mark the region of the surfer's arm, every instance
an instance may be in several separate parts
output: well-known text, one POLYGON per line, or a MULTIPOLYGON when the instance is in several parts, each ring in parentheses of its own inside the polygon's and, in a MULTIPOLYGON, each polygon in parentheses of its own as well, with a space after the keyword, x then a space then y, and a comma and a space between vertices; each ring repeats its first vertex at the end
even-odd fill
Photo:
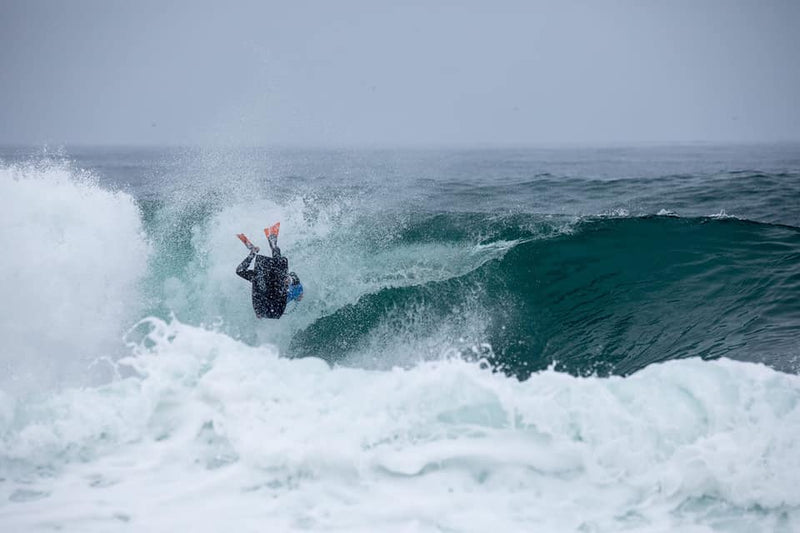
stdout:
POLYGON ((248 270, 249 266, 256 254, 255 250, 251 252, 236 269, 236 274, 244 279, 248 281, 252 281, 254 274, 254 270, 248 270))

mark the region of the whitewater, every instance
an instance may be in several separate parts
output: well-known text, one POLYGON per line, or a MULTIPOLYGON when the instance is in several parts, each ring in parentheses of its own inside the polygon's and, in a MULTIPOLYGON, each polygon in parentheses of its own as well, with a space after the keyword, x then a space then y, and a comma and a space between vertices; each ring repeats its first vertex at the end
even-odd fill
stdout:
POLYGON ((797 374, 800 271, 798 168, 794 150, 762 150, 722 165, 729 153, 705 147, 690 156, 679 150, 660 152, 341 154, 144 153, 136 151, 6 155, 0 162, 0 339, 0 531, 582 531, 800 531, 800 378, 797 374), (253 317, 247 286, 232 273, 246 253, 234 233, 252 234, 281 219, 281 246, 306 286, 306 300, 277 322, 263 323, 253 317))

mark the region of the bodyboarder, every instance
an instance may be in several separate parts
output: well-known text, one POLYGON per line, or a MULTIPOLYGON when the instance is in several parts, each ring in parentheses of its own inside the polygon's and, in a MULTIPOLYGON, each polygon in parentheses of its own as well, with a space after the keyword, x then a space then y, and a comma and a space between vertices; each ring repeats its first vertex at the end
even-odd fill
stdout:
POLYGON ((296 273, 288 271, 288 259, 282 256, 277 241, 280 223, 264 230, 272 253, 272 257, 267 257, 257 253, 261 250, 252 244, 243 234, 236 235, 249 248, 250 253, 236 269, 236 274, 252 283, 252 302, 255 313, 258 318, 265 318, 278 319, 283 315, 288 302, 293 300, 299 302, 303 296, 303 287, 296 273), (255 262, 253 270, 248 268, 255 257, 255 262))

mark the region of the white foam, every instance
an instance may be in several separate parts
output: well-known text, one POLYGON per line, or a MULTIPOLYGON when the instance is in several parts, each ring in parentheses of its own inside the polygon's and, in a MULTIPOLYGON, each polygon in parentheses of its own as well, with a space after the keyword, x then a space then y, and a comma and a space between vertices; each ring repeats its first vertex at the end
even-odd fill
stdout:
POLYGON ((616 218, 626 218, 630 217, 630 213, 628 209, 623 208, 619 207, 605 212, 600 215, 601 217, 616 218))
POLYGON ((12 390, 34 390, 64 381, 82 380, 91 361, 100 355, 110 355, 121 346, 121 334, 141 311, 137 305, 136 284, 146 269, 148 250, 142 231, 138 208, 130 195, 101 189, 88 174, 70 168, 68 164, 43 162, 29 165, 0 165, 0 284, 0 336, 3 340, 0 362, 3 369, 0 386, 12 390))
POLYGON ((709 218, 716 219, 739 219, 739 217, 732 215, 727 214, 725 210, 721 209, 720 211, 714 214, 709 215, 709 218))
POLYGON ((37 404, 16 405, 12 412, 0 414, 0 478, 0 523, 13 532, 57 528, 67 531, 141 530, 242 531, 710 531, 796 530, 800 524, 800 495, 795 486, 800 468, 796 437, 800 434, 800 378, 757 365, 730 361, 685 360, 653 365, 627 378, 578 378, 548 370, 521 382, 458 360, 423 363, 411 369, 380 371, 330 367, 317 360, 281 360, 273 347, 248 347, 220 333, 151 319, 131 332, 135 355, 126 361, 139 374, 99 388, 65 391, 37 404))

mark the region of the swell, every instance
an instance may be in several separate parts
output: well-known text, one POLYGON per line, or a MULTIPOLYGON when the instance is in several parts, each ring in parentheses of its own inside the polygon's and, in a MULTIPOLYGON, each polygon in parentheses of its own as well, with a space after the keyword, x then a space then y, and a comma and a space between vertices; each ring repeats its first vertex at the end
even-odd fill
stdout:
MULTIPOLYGON (((477 353, 489 355, 495 368, 522 379, 551 365, 574 374, 629 374, 655 362, 690 357, 714 358, 723 357, 763 362, 784 371, 796 371, 797 333, 800 322, 800 229, 788 226, 772 225, 730 218, 683 218, 656 216, 633 218, 583 218, 567 232, 541 230, 548 226, 540 219, 481 219, 482 215, 435 215, 408 227, 398 239, 409 241, 446 239, 469 240, 476 231, 485 231, 483 243, 503 239, 517 242, 504 256, 487 262, 462 276, 409 286, 383 288, 316 320, 292 339, 290 354, 294 356, 317 356, 332 362, 343 361, 355 353, 409 341, 400 334, 402 329, 422 338, 450 326, 463 330, 479 322, 478 335, 463 335, 483 347, 477 353)), ((475 353, 474 346, 460 346, 460 350, 475 353)))

